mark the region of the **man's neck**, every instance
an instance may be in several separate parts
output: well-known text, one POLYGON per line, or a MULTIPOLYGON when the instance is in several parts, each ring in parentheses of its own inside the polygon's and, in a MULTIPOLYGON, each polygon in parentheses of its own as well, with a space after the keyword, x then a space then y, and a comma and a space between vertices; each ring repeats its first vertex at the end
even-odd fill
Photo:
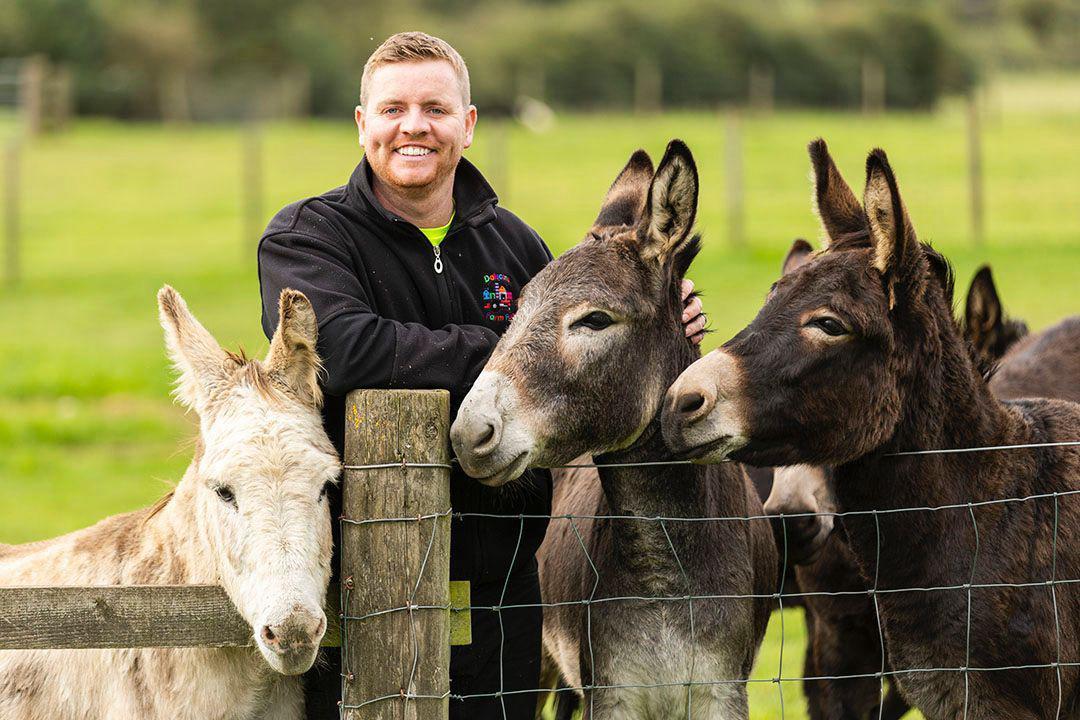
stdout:
POLYGON ((376 177, 372 177, 372 188, 376 198, 384 208, 420 228, 435 228, 444 226, 450 221, 454 211, 453 192, 453 175, 440 187, 434 188, 426 187, 403 191, 389 186, 382 182, 376 177))

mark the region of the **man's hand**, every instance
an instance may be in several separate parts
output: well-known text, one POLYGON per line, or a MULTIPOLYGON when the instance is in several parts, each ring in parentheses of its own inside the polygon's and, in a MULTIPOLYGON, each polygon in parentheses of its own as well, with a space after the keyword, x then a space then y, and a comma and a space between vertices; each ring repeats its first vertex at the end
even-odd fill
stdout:
POLYGON ((702 303, 699 297, 693 293, 694 286, 692 281, 688 279, 682 279, 680 288, 683 305, 682 321, 686 337, 690 338, 694 344, 700 344, 704 337, 707 318, 703 311, 702 303))

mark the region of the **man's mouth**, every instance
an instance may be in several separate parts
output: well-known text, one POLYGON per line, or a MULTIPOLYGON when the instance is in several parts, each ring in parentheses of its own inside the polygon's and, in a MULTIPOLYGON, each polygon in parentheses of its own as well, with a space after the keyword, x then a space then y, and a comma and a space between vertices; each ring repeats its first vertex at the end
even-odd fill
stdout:
POLYGON ((432 154, 436 151, 434 149, 418 146, 414 146, 410 145, 397 148, 395 152, 401 155, 411 157, 420 157, 432 154))

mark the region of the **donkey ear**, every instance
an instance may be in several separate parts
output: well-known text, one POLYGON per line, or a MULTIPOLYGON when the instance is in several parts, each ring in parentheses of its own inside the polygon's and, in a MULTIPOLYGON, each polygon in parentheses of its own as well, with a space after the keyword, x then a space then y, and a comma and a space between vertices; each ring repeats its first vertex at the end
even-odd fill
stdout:
POLYGON ((208 402, 230 377, 228 356, 213 337, 191 313, 181 295, 167 284, 158 291, 159 319, 165 333, 166 346, 170 357, 179 374, 175 394, 184 405, 202 414, 208 402))
POLYGON ((867 158, 867 177, 864 199, 865 212, 868 220, 875 267, 884 275, 892 279, 903 277, 909 261, 917 253, 917 240, 899 192, 896 180, 886 155, 881 149, 874 149, 867 158))
POLYGON ((279 295, 279 324, 272 338, 266 362, 266 368, 271 378, 300 398, 302 402, 316 408, 322 405, 322 395, 318 382, 318 375, 321 365, 316 349, 318 329, 315 314, 309 301, 302 292, 286 288, 279 295))
POLYGON ((690 237, 696 214, 699 186, 697 169, 689 148, 681 140, 671 140, 649 188, 644 217, 639 228, 642 256, 647 259, 657 257, 662 263, 674 256, 690 237))
POLYGON ((965 327, 968 333, 980 337, 1002 324, 1002 307, 998 296, 989 265, 982 265, 973 279, 967 295, 965 311, 965 327))
POLYGON ((866 218, 862 207, 850 187, 840 174, 829 152, 825 141, 819 138, 811 142, 808 147, 812 168, 813 194, 812 198, 815 211, 819 218, 825 234, 824 242, 826 249, 833 239, 846 234, 862 232, 866 227, 866 218))
POLYGON ((782 276, 803 265, 810 260, 813 252, 813 248, 805 239, 797 238, 793 243, 782 264, 782 276))
POLYGON ((604 200, 599 214, 593 226, 598 228, 625 225, 636 225, 642 215, 648 190, 654 171, 651 159, 645 151, 640 149, 633 153, 628 162, 612 184, 604 200))

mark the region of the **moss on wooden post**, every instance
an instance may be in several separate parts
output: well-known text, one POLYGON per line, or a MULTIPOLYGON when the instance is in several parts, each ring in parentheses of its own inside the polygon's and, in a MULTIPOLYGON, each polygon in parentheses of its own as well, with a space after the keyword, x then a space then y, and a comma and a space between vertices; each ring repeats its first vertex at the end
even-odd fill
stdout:
POLYGON ((449 588, 450 510, 448 429, 450 396, 444 391, 361 390, 350 393, 346 401, 345 482, 343 491, 342 564, 342 607, 347 619, 342 623, 343 717, 352 720, 396 719, 443 720, 448 716, 449 666, 449 588))

